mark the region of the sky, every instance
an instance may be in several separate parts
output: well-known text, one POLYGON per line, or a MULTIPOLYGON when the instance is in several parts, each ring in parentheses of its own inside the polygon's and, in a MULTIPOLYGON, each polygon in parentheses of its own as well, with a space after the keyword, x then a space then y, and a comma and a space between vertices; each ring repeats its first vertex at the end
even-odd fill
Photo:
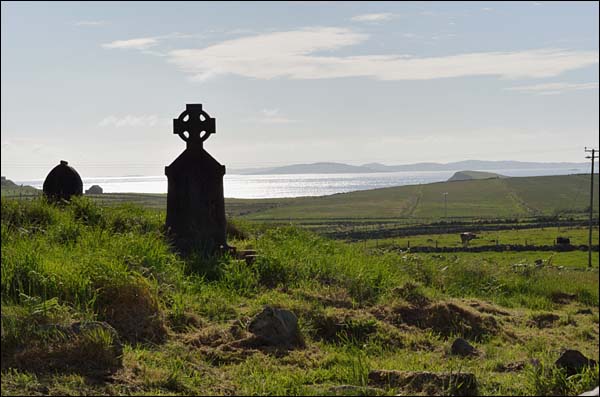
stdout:
POLYGON ((450 162, 470 159, 585 162, 584 147, 599 147, 599 2, 97 2, 1 2, 1 172, 11 180, 41 179, 61 160, 66 160, 85 176, 161 175, 186 146, 173 131, 173 121, 189 103, 201 103, 216 123, 217 132, 206 141, 203 147, 229 169, 327 161, 359 165, 376 161, 388 165, 421 162, 450 162))

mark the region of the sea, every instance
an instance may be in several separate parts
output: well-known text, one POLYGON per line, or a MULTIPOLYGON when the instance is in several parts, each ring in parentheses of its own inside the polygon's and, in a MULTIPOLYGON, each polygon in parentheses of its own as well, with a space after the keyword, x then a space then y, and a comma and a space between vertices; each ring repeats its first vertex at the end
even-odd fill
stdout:
MULTIPOLYGON (((226 174, 224 178, 224 196, 230 198, 244 198, 249 199, 312 196, 320 196, 355 191, 397 186, 421 184, 446 181, 457 171, 407 171, 399 172, 330 174, 246 175, 226 174)), ((101 177, 83 178, 84 190, 93 185, 100 185, 105 193, 167 193, 167 181, 166 176, 124 176, 122 177, 101 177)), ((589 169, 582 168, 542 169, 532 169, 484 170, 488 172, 493 172, 510 177, 576 174, 589 173, 589 169)), ((31 180, 29 181, 14 181, 19 184, 29 185, 42 189, 43 180, 31 180)))

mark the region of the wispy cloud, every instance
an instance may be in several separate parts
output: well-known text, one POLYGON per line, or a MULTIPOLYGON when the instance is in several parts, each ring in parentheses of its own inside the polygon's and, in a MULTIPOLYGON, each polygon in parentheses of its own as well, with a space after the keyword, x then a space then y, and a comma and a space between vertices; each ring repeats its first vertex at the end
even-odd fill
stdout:
POLYGON ((599 88, 599 82, 579 83, 570 83, 558 82, 556 83, 547 83, 532 85, 508 87, 506 90, 523 92, 544 95, 550 95, 559 94, 565 91, 574 91, 595 89, 599 88))
POLYGON ((75 26, 103 26, 108 24, 108 22, 103 20, 86 20, 82 21, 79 21, 75 23, 75 26))
MULTIPOLYGON (((146 50, 151 47, 155 47, 161 41, 167 39, 179 39, 196 38, 200 36, 196 35, 188 34, 178 32, 174 32, 169 34, 158 36, 146 37, 122 40, 118 40, 103 44, 101 46, 108 49, 125 49, 146 50)), ((163 56, 164 54, 157 53, 163 56)))
POLYGON ((357 15, 351 18, 352 21, 359 22, 381 22, 390 20, 394 18, 396 14, 390 13, 372 13, 370 14, 365 14, 357 15))
POLYGON ((140 38, 124 40, 117 40, 110 43, 102 44, 102 47, 110 49, 131 49, 144 50, 154 46, 158 45, 158 39, 149 37, 147 38, 140 38))
POLYGON ((237 75, 258 79, 290 78, 295 79, 318 79, 348 77, 366 77, 384 80, 422 80, 470 76, 499 76, 503 78, 543 78, 556 76, 566 71, 598 64, 598 51, 575 51, 560 49, 539 49, 505 52, 482 52, 430 57, 419 57, 401 54, 348 56, 312 55, 318 51, 338 49, 364 42, 370 36, 344 28, 321 27, 268 33, 224 41, 204 48, 169 51, 169 61, 199 82, 218 75, 237 75))
POLYGON ((291 119, 281 115, 279 109, 262 109, 259 117, 253 117, 248 119, 248 121, 260 123, 271 124, 284 124, 297 122, 297 120, 291 119))
POLYGON ((120 117, 112 115, 106 117, 97 124, 101 127, 111 126, 119 128, 124 127, 151 127, 157 125, 161 120, 158 116, 154 115, 127 115, 120 117))

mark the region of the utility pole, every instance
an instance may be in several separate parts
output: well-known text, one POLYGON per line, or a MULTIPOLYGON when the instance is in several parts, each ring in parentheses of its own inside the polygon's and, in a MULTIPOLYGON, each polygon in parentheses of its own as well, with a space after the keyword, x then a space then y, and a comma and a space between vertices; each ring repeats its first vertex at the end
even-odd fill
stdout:
POLYGON ((592 239, 593 217, 593 200, 594 178, 594 167, 595 157, 597 149, 592 148, 590 151, 586 146, 584 151, 587 153, 591 152, 591 156, 586 156, 587 159, 591 159, 592 164, 591 165, 590 199, 589 218, 589 227, 588 250, 588 267, 591 268, 592 266, 592 239))

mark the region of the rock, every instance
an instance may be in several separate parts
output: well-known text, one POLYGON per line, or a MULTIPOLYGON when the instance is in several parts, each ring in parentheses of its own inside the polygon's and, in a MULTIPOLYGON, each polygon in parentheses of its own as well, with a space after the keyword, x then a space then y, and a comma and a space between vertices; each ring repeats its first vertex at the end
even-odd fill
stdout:
POLYGON ((424 393, 431 396, 438 395, 473 396, 478 395, 477 382, 474 374, 470 373, 434 373, 430 372, 381 370, 374 370, 369 373, 368 378, 370 384, 380 387, 389 387, 401 389, 400 391, 410 395, 418 393, 424 393))
POLYGON ((598 397, 600 394, 599 387, 594 388, 596 389, 586 392, 585 392, 579 395, 580 396, 592 396, 598 397))
POLYGON ((474 356, 478 355, 478 351, 463 338, 457 338, 453 343, 451 347, 451 354, 455 355, 466 356, 474 356))
POLYGON ((303 341, 298 328, 298 320, 295 314, 288 310, 275 308, 267 305, 263 311, 255 316, 251 321, 248 327, 248 331, 255 335, 263 344, 274 346, 279 346, 289 348, 303 345, 303 341))
POLYGON ((595 361, 587 358, 580 352, 576 350, 565 350, 559 358, 555 363, 556 366, 560 368, 564 368, 569 376, 577 373, 581 371, 585 366, 593 367, 597 365, 595 361))

